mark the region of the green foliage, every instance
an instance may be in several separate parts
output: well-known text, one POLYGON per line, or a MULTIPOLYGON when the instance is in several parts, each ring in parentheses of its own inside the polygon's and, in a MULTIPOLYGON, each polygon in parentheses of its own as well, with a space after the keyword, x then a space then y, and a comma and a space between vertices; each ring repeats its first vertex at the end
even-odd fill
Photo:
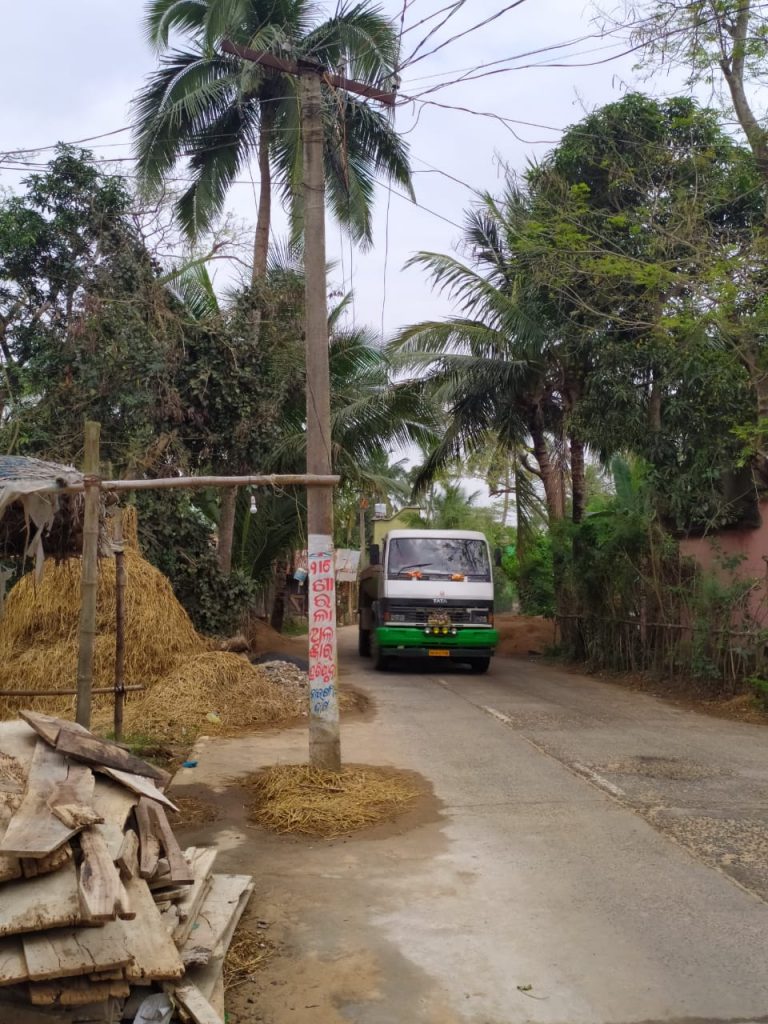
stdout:
POLYGON ((520 553, 512 571, 512 577, 517 589, 522 614, 552 617, 555 613, 555 598, 552 536, 546 532, 540 532, 527 541, 524 553, 520 553))
MULTIPOLYGON (((379 86, 393 75, 398 59, 398 36, 394 24, 368 0, 339 7, 333 16, 318 24, 316 6, 306 0, 204 0, 169 4, 167 0, 150 0, 146 21, 148 34, 160 53, 160 66, 148 79, 135 104, 139 171, 148 187, 157 187, 181 160, 188 159, 187 174, 193 181, 178 203, 178 217, 190 236, 206 229, 222 210, 230 186, 251 157, 259 153, 261 175, 270 175, 270 164, 279 174, 281 194, 291 213, 296 237, 301 231, 303 171, 297 79, 221 52, 224 39, 283 58, 311 60, 334 72, 342 66, 360 81, 379 86), (181 39, 169 45, 169 33, 178 33, 181 39)), ((407 146, 398 136, 384 113, 357 97, 323 85, 327 203, 356 241, 370 243, 375 174, 411 190, 407 146)))
POLYGON ((257 589, 252 579, 238 568, 226 577, 218 569, 213 546, 210 521, 198 510, 187 494, 174 491, 158 492, 137 492, 136 501, 139 515, 140 541, 144 555, 172 581, 175 593, 200 631, 212 635, 229 635, 237 628, 243 613, 254 601, 257 589))

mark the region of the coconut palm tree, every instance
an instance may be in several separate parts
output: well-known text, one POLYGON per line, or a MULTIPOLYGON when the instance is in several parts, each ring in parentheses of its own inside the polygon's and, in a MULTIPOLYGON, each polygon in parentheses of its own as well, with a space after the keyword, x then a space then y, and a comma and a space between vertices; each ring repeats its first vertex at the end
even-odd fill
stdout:
MULTIPOLYGON (((550 520, 561 519, 565 513, 564 483, 566 418, 571 384, 561 330, 540 294, 530 288, 525 264, 516 245, 518 231, 528 214, 526 197, 510 183, 500 201, 486 194, 468 215, 463 242, 470 260, 427 251, 418 254, 409 262, 426 268, 435 286, 446 292, 459 308, 459 314, 440 321, 427 321, 404 328, 393 341, 391 350, 398 366, 425 380, 436 400, 449 414, 444 434, 422 467, 421 480, 426 481, 440 468, 472 455, 495 443, 510 455, 519 473, 517 495, 531 497, 530 476, 532 472, 542 483, 550 520)), ((574 473, 574 510, 581 508, 580 478, 574 473)))
MULTIPOLYGON (((254 281, 266 273, 273 185, 277 185, 291 216, 295 237, 300 234, 302 222, 302 153, 297 79, 221 51, 224 39, 281 57, 312 61, 335 73, 341 70, 367 84, 379 86, 392 82, 398 59, 398 38, 394 26, 371 0, 341 3, 333 16, 321 22, 321 7, 310 0, 150 0, 146 16, 147 35, 160 54, 160 68, 151 74, 135 102, 135 140, 140 174, 148 188, 157 187, 183 160, 192 182, 176 203, 179 220, 191 238, 204 231, 221 212, 230 186, 254 155, 258 160, 260 184, 253 264, 254 281), (183 49, 172 46, 172 33, 183 38, 183 49)), ((377 174, 411 191, 407 149, 385 114, 350 94, 324 85, 325 165, 329 208, 357 243, 369 244, 375 180, 377 174)))

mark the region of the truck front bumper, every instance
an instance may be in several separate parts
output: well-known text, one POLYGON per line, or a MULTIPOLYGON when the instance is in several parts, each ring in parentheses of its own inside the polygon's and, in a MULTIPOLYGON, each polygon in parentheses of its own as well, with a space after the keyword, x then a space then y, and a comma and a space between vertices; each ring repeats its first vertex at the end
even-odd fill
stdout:
POLYGON ((423 628, 415 627, 379 626, 376 630, 376 642, 381 651, 388 656, 409 658, 426 657, 444 657, 455 660, 466 660, 474 658, 483 658, 491 656, 498 641, 498 632, 491 628, 460 628, 456 635, 426 635, 423 628))

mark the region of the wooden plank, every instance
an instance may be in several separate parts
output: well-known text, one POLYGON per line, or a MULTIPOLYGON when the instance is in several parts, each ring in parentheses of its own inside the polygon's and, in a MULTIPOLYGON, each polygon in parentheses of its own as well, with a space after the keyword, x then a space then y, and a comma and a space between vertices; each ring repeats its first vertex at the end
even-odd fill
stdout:
POLYGON ((136 807, 136 816, 140 845, 139 873, 142 878, 151 878, 157 870, 160 851, 160 842, 155 833, 155 822, 150 812, 152 802, 145 798, 141 798, 136 807))
POLYGON ((175 980, 183 975, 184 967, 175 944, 165 928, 160 914, 143 879, 133 878, 126 881, 125 885, 137 916, 134 922, 115 922, 125 930, 127 948, 133 955, 133 963, 125 968, 128 981, 140 983, 145 980, 175 980))
POLYGON ((124 997, 130 994, 130 987, 127 982, 110 980, 101 982, 94 982, 87 979, 79 977, 52 981, 29 983, 30 999, 33 1005, 40 1006, 54 1005, 64 1007, 84 1005, 113 997, 124 997))
POLYGON ((29 978, 29 974, 21 940, 15 936, 8 936, 0 940, 0 986, 6 986, 26 982, 29 978))
POLYGON ((84 916, 91 921, 108 921, 118 916, 131 919, 136 916, 132 910, 118 871, 103 839, 98 833, 88 830, 81 835, 81 850, 83 857, 80 868, 79 881, 80 898, 84 916))
POLYGON ((0 903, 0 936, 36 931, 54 927, 66 927, 82 923, 82 915, 78 894, 77 874, 74 863, 71 859, 59 871, 33 879, 16 881, 3 885, 0 903))
POLYGON ((93 830, 103 838, 113 860, 117 859, 123 842, 125 825, 137 802, 137 797, 121 785, 99 775, 96 779, 96 785, 93 803, 94 808, 104 819, 103 824, 96 825, 93 830))
POLYGON ((192 886, 178 904, 179 924, 173 935, 178 947, 183 947, 196 922, 202 906, 211 888, 211 873, 218 851, 214 848, 202 848, 190 847, 184 852, 194 878, 192 886))
POLYGON ((7 755, 14 757, 24 768, 28 768, 33 755, 37 739, 37 734, 26 722, 19 720, 0 722, 0 751, 7 755))
POLYGON ((73 851, 70 843, 66 843, 43 858, 21 858, 20 864, 25 878, 32 878, 52 872, 57 870, 73 857, 73 851))
POLYGON ((65 780, 54 785, 48 796, 47 805, 51 812, 67 827, 75 831, 104 820, 92 806, 95 789, 95 780, 92 771, 86 766, 70 762, 65 780))
POLYGON ((111 1024, 120 1020, 117 1009, 113 1011, 108 1001, 96 1004, 90 1003, 75 1009, 53 1009, 49 1007, 42 1009, 30 1007, 28 994, 25 988, 23 1004, 16 1002, 6 1002, 0 995, 0 1021, 15 1024, 91 1024, 111 1024))
POLYGON ((105 767, 157 780, 163 785, 167 785, 171 777, 165 770, 156 767, 134 756, 116 744, 99 738, 90 734, 78 733, 68 727, 60 729, 56 741, 56 750, 94 767, 105 767))
POLYGON ((179 810, 162 792, 152 781, 137 774, 123 771, 106 766, 97 768, 100 772, 120 783, 141 797, 145 797, 164 805, 175 811, 179 810))
POLYGON ((135 830, 129 829, 124 835, 122 843, 115 862, 120 872, 122 878, 131 878, 136 877, 139 873, 138 855, 139 851, 139 840, 135 830))
MULTIPOLYGON (((31 981, 38 981, 87 975, 122 968, 131 963, 133 958, 126 946, 124 928, 120 927, 66 929, 25 935, 22 940, 24 956, 31 981)), ((116 980, 122 980, 122 971, 116 980)))
MULTIPOLYGON (((10 881, 21 877, 23 873, 23 862, 18 858, 2 854, 0 857, 0 882, 10 881)), ((11 819, 13 813, 11 807, 3 801, 0 804, 0 845, 1 845, 11 819)))
POLYGON ((183 1007, 190 1016, 195 1024, 223 1024, 223 1019, 212 1007, 198 987, 193 984, 185 984, 174 988, 173 992, 175 1000, 183 1007))
POLYGON ((51 746, 55 746, 60 731, 63 727, 82 734, 90 735, 87 729, 75 722, 31 711, 21 711, 20 716, 37 734, 51 746))
POLYGON ((194 926, 181 948, 182 959, 191 964, 197 964, 196 970, 190 971, 190 979, 200 986, 202 991, 208 996, 212 993, 216 978, 215 963, 218 959, 222 964, 233 933, 253 890, 252 876, 213 874, 210 891, 204 901, 194 922, 194 926), (205 965, 214 964, 214 972, 207 972, 205 965))
POLYGON ((30 766, 26 792, 21 805, 9 824, 0 846, 0 853, 13 856, 44 857, 69 840, 79 830, 67 827, 53 814, 47 804, 48 797, 54 787, 67 779, 69 766, 65 758, 39 739, 30 766))
POLYGON ((161 847, 169 864, 170 880, 176 884, 193 884, 194 876, 182 852, 164 811, 162 807, 155 803, 150 808, 150 813, 154 821, 154 831, 160 841, 161 847))

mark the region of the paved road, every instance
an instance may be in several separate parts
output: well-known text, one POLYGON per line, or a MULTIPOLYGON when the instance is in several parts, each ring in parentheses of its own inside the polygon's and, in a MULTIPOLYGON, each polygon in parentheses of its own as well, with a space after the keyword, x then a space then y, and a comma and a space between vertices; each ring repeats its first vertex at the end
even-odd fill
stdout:
MULTIPOLYGON (((342 741, 346 760, 414 768, 432 784, 440 809, 435 818, 398 833, 329 844, 287 841, 235 829, 223 834, 233 868, 254 862, 261 886, 256 915, 272 921, 283 950, 261 980, 251 1019, 269 1024, 524 1024, 696 1024, 768 1021, 768 731, 761 727, 723 721, 667 705, 653 698, 536 663, 498 659, 484 679, 461 673, 373 673, 351 653, 352 635, 344 637, 346 677, 375 696, 376 714, 346 725, 342 741)), ((259 764, 302 759, 307 737, 301 729, 203 745, 200 764, 214 784, 259 764)))

